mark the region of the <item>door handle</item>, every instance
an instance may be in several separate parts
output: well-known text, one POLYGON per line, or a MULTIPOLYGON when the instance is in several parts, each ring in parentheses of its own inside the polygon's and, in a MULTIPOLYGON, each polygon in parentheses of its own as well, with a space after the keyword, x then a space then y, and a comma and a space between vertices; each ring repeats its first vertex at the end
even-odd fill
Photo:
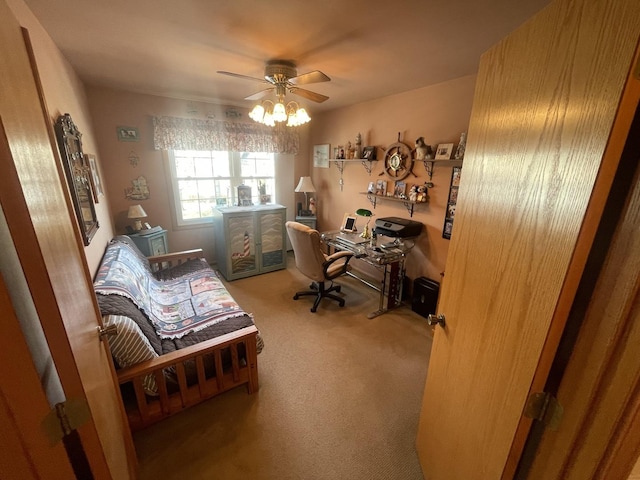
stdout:
POLYGON ((431 326, 440 324, 439 325, 443 328, 445 328, 446 324, 445 319, 445 315, 443 314, 436 315, 432 314, 429 314, 427 318, 427 324, 431 326))

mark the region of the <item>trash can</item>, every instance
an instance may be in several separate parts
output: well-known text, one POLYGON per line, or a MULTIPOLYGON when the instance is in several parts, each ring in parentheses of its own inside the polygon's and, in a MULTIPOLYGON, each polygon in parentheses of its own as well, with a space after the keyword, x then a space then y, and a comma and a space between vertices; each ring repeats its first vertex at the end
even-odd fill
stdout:
POLYGON ((435 314, 436 312, 440 283, 425 277, 420 277, 414 280, 412 299, 412 310, 424 317, 427 318, 429 314, 435 314))

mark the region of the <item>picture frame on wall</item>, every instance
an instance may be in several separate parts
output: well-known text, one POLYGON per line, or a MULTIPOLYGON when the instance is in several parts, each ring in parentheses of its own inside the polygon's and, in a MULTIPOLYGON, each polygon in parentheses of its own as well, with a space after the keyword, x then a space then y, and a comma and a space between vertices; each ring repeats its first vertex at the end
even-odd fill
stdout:
POLYGON ((447 143, 445 144, 440 144, 437 146, 435 158, 437 160, 449 160, 452 154, 454 143, 447 143))
POLYGON ((139 142, 139 132, 138 128, 134 127, 122 126, 117 126, 116 128, 118 140, 126 142, 139 142))
POLYGON ((314 167, 325 168, 329 168, 330 144, 321 144, 319 145, 314 145, 313 150, 313 161, 314 167))
POLYGON ((457 166, 452 168, 450 188, 447 205, 445 212, 445 217, 442 236, 446 239, 450 239, 451 237, 454 221, 461 175, 462 166, 457 166))

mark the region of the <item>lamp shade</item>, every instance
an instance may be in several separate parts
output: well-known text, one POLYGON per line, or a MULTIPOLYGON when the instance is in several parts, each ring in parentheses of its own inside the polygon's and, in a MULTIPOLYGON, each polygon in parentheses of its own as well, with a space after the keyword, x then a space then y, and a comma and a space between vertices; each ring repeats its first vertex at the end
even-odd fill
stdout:
POLYGON ((143 218, 147 217, 147 215, 143 208, 139 205, 134 205, 129 207, 128 214, 128 218, 132 218, 134 219, 139 218, 143 218))
POLYGON ((305 192, 303 193, 312 192, 316 192, 316 190, 313 184, 312 180, 310 176, 304 176, 302 177, 301 177, 297 186, 295 189, 295 192, 305 192))

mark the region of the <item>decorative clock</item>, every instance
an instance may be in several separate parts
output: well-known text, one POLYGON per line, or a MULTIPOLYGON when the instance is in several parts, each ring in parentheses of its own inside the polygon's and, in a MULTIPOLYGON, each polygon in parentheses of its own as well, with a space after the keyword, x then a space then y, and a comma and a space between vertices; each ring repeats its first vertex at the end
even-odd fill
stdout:
POLYGON ((400 141, 400 133, 399 133, 397 142, 392 144, 386 149, 384 159, 384 173, 393 180, 401 180, 407 177, 411 172, 413 166, 413 162, 411 157, 412 149, 407 145, 401 142, 400 141))

